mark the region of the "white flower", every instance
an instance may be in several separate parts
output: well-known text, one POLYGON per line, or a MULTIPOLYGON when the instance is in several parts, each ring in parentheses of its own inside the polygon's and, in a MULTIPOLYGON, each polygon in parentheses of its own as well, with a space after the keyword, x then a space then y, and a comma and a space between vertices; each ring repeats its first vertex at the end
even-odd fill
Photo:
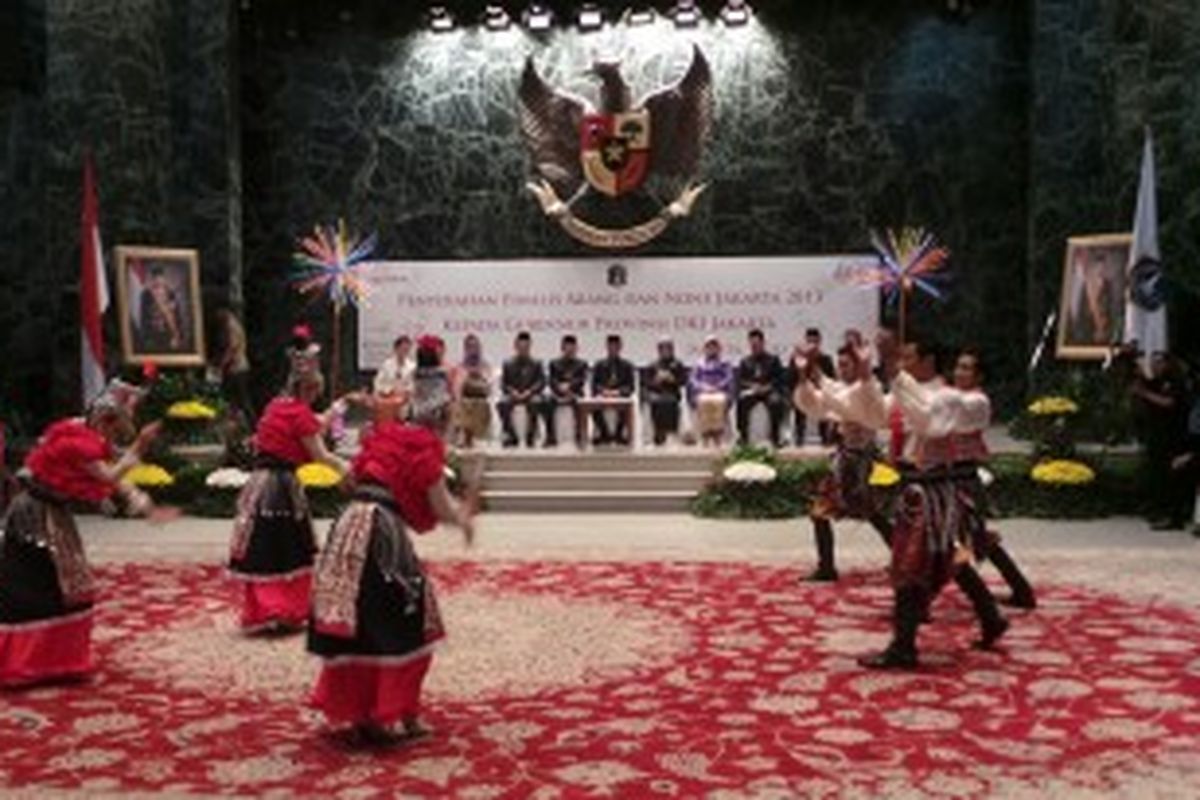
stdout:
POLYGON ((234 489, 241 489, 248 481, 251 475, 247 472, 236 468, 222 468, 214 471, 205 478, 205 485, 211 488, 234 489))
POLYGON ((979 467, 977 470, 980 481, 984 487, 990 487, 995 481, 995 476, 991 471, 984 467, 979 467))
POLYGON ((723 477, 729 481, 739 483, 769 483, 774 481, 777 476, 776 470, 769 465, 756 462, 742 461, 728 466, 723 473, 723 477))

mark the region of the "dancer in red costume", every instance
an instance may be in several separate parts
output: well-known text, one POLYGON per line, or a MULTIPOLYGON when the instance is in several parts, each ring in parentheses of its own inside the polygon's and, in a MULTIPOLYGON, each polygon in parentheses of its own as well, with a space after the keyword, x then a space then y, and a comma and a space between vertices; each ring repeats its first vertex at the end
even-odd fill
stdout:
POLYGON ((90 406, 85 417, 60 421, 49 426, 28 456, 21 476, 25 491, 14 500, 6 516, 0 540, 0 688, 85 677, 92 671, 91 636, 95 596, 92 575, 69 504, 73 503, 100 504, 111 499, 121 502, 129 513, 165 520, 173 514, 167 509, 156 509, 145 494, 120 481, 158 434, 158 424, 145 427, 133 438, 132 413, 141 395, 139 388, 114 380, 90 406), (132 438, 133 443, 120 458, 115 458, 114 445, 132 438))
POLYGON ((370 432, 353 464, 356 496, 335 523, 317 565, 308 648, 325 661, 311 701, 333 724, 348 725, 363 744, 382 744, 426 733, 418 719, 421 686, 431 662, 433 646, 445 635, 431 585, 417 557, 407 531, 427 532, 441 520, 461 527, 468 545, 474 536, 469 508, 452 500, 444 479, 445 457, 442 439, 449 417, 451 397, 440 374, 423 374, 421 367, 437 365, 436 353, 424 347, 420 348, 409 423, 385 422, 370 432), (402 722, 403 734, 394 733, 389 727, 402 722))
POLYGON ((247 631, 275 631, 302 628, 308 616, 313 563, 316 546, 307 500, 294 470, 307 462, 325 463, 344 475, 348 468, 344 461, 327 449, 322 439, 327 420, 313 411, 312 405, 321 395, 325 386, 319 367, 319 346, 312 342, 308 328, 299 325, 288 350, 290 371, 284 391, 268 404, 258 422, 254 439, 256 469, 239 496, 230 550, 229 573, 242 587, 241 627, 247 631))

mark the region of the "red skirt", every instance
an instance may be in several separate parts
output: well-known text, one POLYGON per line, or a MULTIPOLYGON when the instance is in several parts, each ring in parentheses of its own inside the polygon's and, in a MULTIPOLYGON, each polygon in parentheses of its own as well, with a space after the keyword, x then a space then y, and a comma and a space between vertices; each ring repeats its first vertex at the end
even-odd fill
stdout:
POLYGON ((87 676, 92 671, 91 642, 93 611, 88 609, 61 617, 18 624, 0 624, 0 687, 7 688, 87 676))
POLYGON ((372 657, 368 656, 325 661, 309 704, 324 713, 331 722, 337 724, 373 724, 385 726, 400 720, 416 717, 419 711, 421 688, 432 659, 432 653, 428 650, 415 655, 390 660, 387 656, 372 657))
POLYGON ((312 570, 308 568, 276 577, 259 575, 250 576, 234 573, 232 578, 242 585, 242 602, 240 625, 245 630, 251 631, 275 624, 302 627, 306 624, 309 612, 312 577, 312 570))

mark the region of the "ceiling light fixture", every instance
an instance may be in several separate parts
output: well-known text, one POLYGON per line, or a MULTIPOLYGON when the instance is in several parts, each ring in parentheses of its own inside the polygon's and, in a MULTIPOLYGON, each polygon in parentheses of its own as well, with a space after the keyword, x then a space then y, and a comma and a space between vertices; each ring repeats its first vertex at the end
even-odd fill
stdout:
POLYGON ((502 6, 494 4, 490 4, 485 7, 483 22, 486 28, 493 31, 502 31, 508 29, 511 24, 511 19, 509 15, 502 6))
POLYGON ((673 19, 676 26, 680 28, 688 28, 698 26, 702 16, 700 10, 697 8, 695 0, 679 0, 668 14, 673 19))
POLYGON ((431 30, 437 33, 444 33, 453 29, 454 25, 454 20, 452 16, 445 6, 441 5, 435 5, 430 8, 429 13, 429 26, 431 30))
POLYGON ((550 29, 553 23, 553 15, 551 11, 543 5, 539 3, 533 3, 526 11, 524 17, 524 23, 527 29, 534 32, 542 32, 550 29))
POLYGON ((600 29, 603 25, 603 14, 598 5, 593 2, 588 2, 581 5, 578 15, 578 26, 581 31, 592 31, 600 29))
POLYGON ((728 0, 720 13, 720 17, 726 25, 732 27, 746 25, 749 21, 751 10, 746 0, 728 0))

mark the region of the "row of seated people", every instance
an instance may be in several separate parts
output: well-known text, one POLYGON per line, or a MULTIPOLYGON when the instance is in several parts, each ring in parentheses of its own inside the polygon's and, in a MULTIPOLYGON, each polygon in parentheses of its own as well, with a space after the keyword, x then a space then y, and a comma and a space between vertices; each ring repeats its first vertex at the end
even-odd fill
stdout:
MULTIPOLYGON (((528 447, 536 443, 540 420, 544 428, 543 444, 549 448, 558 445, 558 409, 569 409, 574 416, 573 437, 583 447, 589 411, 594 430, 593 444, 629 445, 636 405, 646 404, 656 446, 679 434, 684 401, 694 423, 696 436, 707 443, 720 443, 727 433, 729 410, 734 409, 739 442, 749 441, 752 411, 761 404, 767 412, 770 443, 783 447, 781 435, 797 373, 794 363, 785 364, 767 349, 763 332, 755 330, 748 335, 749 354, 736 366, 721 357, 721 342, 714 336, 706 340, 702 357, 690 368, 677 358, 671 340, 660 340, 656 360, 639 369, 621 355, 622 341, 618 335, 607 336, 605 357, 590 365, 578 356, 578 341, 572 334, 561 337, 559 357, 544 363, 532 356, 532 337, 523 331, 514 340, 514 355, 504 362, 498 377, 483 356, 481 341, 472 334, 464 338, 462 361, 447 370, 456 403, 460 441, 465 447, 488 435, 493 393, 506 447, 515 446, 523 439, 528 447), (525 411, 524 435, 519 437, 513 414, 518 408, 525 411)), ((403 394, 407 336, 396 341, 396 353, 380 368, 374 388, 379 395, 403 394)), ((806 336, 805 357, 825 370, 828 357, 820 353, 820 334, 812 328, 806 336)), ((802 445, 806 422, 802 412, 795 410, 795 442, 802 445)), ((823 424, 817 429, 823 442, 828 443, 829 431, 823 424)))

